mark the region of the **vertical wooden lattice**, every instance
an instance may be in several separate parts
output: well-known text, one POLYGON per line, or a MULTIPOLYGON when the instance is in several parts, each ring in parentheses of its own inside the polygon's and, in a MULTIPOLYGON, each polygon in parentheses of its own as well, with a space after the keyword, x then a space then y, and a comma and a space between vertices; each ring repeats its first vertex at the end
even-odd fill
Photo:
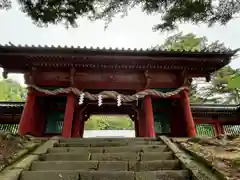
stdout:
POLYGON ((225 134, 234 135, 240 135, 240 125, 223 125, 223 127, 225 134))
POLYGON ((212 124, 197 124, 195 125, 196 129, 197 136, 205 136, 210 137, 214 136, 214 128, 212 124))
POLYGON ((17 134, 18 132, 18 126, 20 125, 16 124, 0 124, 0 130, 2 131, 9 132, 13 134, 17 134))

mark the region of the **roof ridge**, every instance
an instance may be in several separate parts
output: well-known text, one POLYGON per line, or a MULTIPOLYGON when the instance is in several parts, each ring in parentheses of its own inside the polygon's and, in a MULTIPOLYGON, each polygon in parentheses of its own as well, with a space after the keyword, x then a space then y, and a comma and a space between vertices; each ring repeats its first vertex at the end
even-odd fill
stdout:
POLYGON ((96 50, 109 51, 113 51, 132 52, 182 52, 182 53, 186 52, 191 53, 189 52, 196 53, 225 53, 227 52, 233 55, 237 53, 240 49, 240 48, 234 50, 230 49, 217 49, 215 50, 211 48, 203 48, 199 50, 197 49, 188 50, 178 49, 165 48, 161 46, 157 47, 143 48, 139 48, 113 47, 87 46, 77 46, 73 45, 69 46, 65 45, 65 46, 60 45, 56 46, 52 45, 38 45, 30 44, 32 45, 26 44, 14 44, 10 42, 7 44, 0 44, 0 48, 37 48, 56 49, 67 49, 86 50, 90 50, 94 51, 96 50))

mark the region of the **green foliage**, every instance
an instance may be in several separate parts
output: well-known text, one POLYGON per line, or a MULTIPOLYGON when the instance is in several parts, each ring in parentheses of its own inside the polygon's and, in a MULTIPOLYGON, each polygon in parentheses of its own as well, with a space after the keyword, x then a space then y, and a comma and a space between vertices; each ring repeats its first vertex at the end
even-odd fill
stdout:
MULTIPOLYGON (((190 95, 190 103, 212 103, 235 104, 240 104, 240 69, 235 70, 230 67, 231 66, 227 66, 212 74, 211 79, 210 85, 204 87, 199 89, 197 84, 191 84, 190 95), (205 92, 201 93, 200 91, 205 92)), ((201 50, 205 49, 212 50, 227 50, 223 43, 216 41, 212 43, 208 43, 207 37, 198 37, 194 34, 191 33, 189 34, 178 33, 178 34, 168 37, 164 43, 159 47, 171 50, 184 50, 182 51, 201 50)))
POLYGON ((207 38, 205 37, 196 37, 196 35, 191 33, 183 35, 183 33, 182 32, 175 35, 169 37, 165 40, 164 44, 159 47, 161 48, 178 51, 179 50, 183 50, 187 51, 192 50, 200 50, 204 48, 205 48, 207 42, 207 38))
POLYGON ((134 124, 130 118, 128 117, 130 116, 118 115, 92 115, 85 124, 85 130, 129 130, 134 129, 134 124))
POLYGON ((197 89, 197 84, 191 84, 190 91, 190 103, 202 103, 203 99, 200 95, 197 89))
POLYGON ((9 0, 0 0, 0 9, 7 9, 11 8, 11 1, 9 0))
POLYGON ((197 136, 207 136, 211 137, 214 136, 214 132, 213 127, 211 124, 198 124, 195 126, 196 130, 197 136))
MULTIPOLYGON (((80 17, 87 17, 92 20, 103 19, 108 23, 118 14, 127 15, 130 8, 141 7, 143 12, 150 14, 159 14, 160 19, 159 20, 160 24, 155 25, 154 30, 172 30, 177 28, 177 22, 191 22, 197 24, 206 23, 210 26, 216 23, 224 25, 239 14, 240 10, 240 0, 220 0, 216 1, 212 0, 197 0, 193 1, 187 0, 80 0, 28 0, 18 0, 22 10, 25 13, 36 23, 40 25, 63 23, 67 25, 75 26, 77 25, 76 20, 80 17)), ((0 8, 8 9, 11 5, 11 0, 0 0, 0 8)))
MULTIPOLYGON (((190 103, 213 103, 236 104, 240 104, 240 69, 235 70, 230 67, 231 66, 227 66, 212 74, 211 79, 210 85, 203 87, 199 89, 197 85, 192 83, 190 91, 190 103)), ((161 45, 156 47, 159 47, 171 50, 184 50, 182 51, 201 50, 205 49, 212 50, 227 50, 223 43, 216 41, 212 43, 208 43, 207 37, 198 37, 192 33, 187 34, 179 33, 178 34, 168 37, 165 42, 161 45)))
MULTIPOLYGON (((205 49, 214 50, 222 50, 227 49, 224 45, 224 44, 217 41, 210 43, 208 43, 208 41, 206 37, 198 37, 194 34, 193 33, 185 34, 185 36, 182 32, 175 35, 168 37, 162 45, 158 46, 156 47, 158 47, 170 50, 180 50, 184 51, 201 50, 205 49)), ((197 84, 192 84, 190 88, 190 102, 193 103, 200 103, 206 101, 207 98, 203 98, 198 91, 198 87, 197 84)))
POLYGON ((196 35, 192 33, 184 34, 181 32, 179 33, 168 37, 162 45, 155 46, 158 48, 159 47, 165 49, 176 51, 198 51, 208 49, 206 50, 211 50, 215 51, 220 50, 226 50, 229 48, 226 48, 224 44, 218 41, 215 41, 211 43, 210 44, 205 36, 201 37, 197 37, 196 35))
POLYGON ((0 80, 0 101, 25 101, 27 93, 27 90, 24 88, 17 82, 10 79, 0 80))
POLYGON ((228 84, 229 88, 234 89, 236 89, 240 88, 240 69, 237 69, 237 72, 229 79, 228 84))
POLYGON ((240 91, 239 87, 240 79, 239 77, 240 71, 239 69, 236 70, 231 68, 230 66, 227 66, 214 73, 213 73, 211 82, 210 86, 208 86, 201 89, 206 92, 205 93, 205 101, 208 101, 216 103, 231 104, 239 104, 240 102, 240 91))

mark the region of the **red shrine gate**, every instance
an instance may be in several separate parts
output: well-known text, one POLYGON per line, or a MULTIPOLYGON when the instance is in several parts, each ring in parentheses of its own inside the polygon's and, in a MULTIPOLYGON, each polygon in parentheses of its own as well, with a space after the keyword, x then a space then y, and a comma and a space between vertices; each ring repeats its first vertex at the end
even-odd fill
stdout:
POLYGON ((209 80, 209 74, 229 63, 230 59, 237 51, 221 52, 175 52, 155 50, 114 50, 77 48, 33 47, 0 46, 0 64, 4 69, 4 77, 9 72, 21 72, 25 74, 25 80, 29 90, 28 95, 22 115, 19 127, 19 133, 22 135, 29 133, 37 136, 50 136, 60 134, 65 137, 83 137, 84 124, 89 115, 100 112, 109 113, 122 113, 130 115, 135 124, 137 136, 146 137, 152 137, 156 134, 165 134, 171 136, 195 136, 196 132, 189 101, 189 94, 188 87, 190 86, 192 77, 205 77, 209 80), (97 106, 97 101, 103 101, 101 106, 97 106), (77 102, 80 96, 80 104, 77 102), (121 106, 117 106, 120 102, 121 100, 121 106))

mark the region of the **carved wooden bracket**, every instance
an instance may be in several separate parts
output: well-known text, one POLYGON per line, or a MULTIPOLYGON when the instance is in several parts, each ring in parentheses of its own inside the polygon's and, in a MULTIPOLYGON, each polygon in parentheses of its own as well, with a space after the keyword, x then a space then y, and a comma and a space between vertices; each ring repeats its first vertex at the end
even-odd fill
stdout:
POLYGON ((148 70, 145 70, 144 72, 144 76, 146 81, 144 89, 147 89, 149 87, 151 80, 151 76, 149 74, 148 70))
POLYGON ((113 75, 110 75, 107 77, 110 82, 116 82, 117 80, 116 75, 112 74, 113 75))
POLYGON ((25 83, 28 84, 34 84, 35 82, 35 78, 37 74, 37 71, 36 73, 37 69, 33 67, 32 67, 30 71, 26 72, 24 75, 25 83))
POLYGON ((209 73, 205 78, 206 80, 206 82, 210 82, 211 78, 209 73))
POLYGON ((83 115, 84 120, 85 122, 89 119, 90 115, 90 114, 87 113, 83 115))
POLYGON ((181 74, 181 79, 182 81, 181 85, 186 86, 191 86, 192 81, 192 77, 189 77, 188 73, 187 72, 185 68, 181 74))
POLYGON ((75 85, 75 81, 76 69, 75 68, 71 68, 70 71, 70 84, 73 88, 75 85))
POLYGON ((187 87, 191 86, 192 80, 192 78, 190 77, 186 77, 184 81, 184 86, 189 86, 187 87))
POLYGON ((8 72, 4 69, 2 73, 3 78, 6 79, 7 79, 8 75, 8 72))

